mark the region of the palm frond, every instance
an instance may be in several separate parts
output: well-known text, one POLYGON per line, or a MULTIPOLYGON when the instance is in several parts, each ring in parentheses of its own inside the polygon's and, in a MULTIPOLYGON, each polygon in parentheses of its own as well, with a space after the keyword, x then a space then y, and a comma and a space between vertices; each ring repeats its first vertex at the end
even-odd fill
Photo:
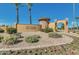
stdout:
POLYGON ((27 5, 29 9, 30 8, 32 7, 32 3, 28 3, 27 5))

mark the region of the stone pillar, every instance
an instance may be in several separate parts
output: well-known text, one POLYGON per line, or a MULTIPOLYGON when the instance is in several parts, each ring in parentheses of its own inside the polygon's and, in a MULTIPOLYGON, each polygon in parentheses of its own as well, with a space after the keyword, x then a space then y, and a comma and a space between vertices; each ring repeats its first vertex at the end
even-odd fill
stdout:
POLYGON ((42 29, 45 29, 47 26, 48 28, 49 22, 50 19, 46 18, 41 18, 40 20, 39 18, 39 22, 40 24, 42 29))
POLYGON ((68 24, 66 24, 65 28, 65 32, 68 32, 68 24))
POLYGON ((66 18, 65 27, 65 32, 68 32, 68 18, 66 18))

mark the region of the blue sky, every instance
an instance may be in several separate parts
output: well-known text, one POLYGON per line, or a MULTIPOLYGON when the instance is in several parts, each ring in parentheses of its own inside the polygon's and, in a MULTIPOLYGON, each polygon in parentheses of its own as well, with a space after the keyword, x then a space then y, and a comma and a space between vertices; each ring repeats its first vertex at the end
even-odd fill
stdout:
MULTIPOLYGON (((66 18, 67 16, 68 20, 68 26, 71 27, 71 24, 73 23, 71 23, 73 19, 73 4, 67 3, 63 4, 65 3, 41 3, 37 4, 35 3, 33 4, 32 5, 32 24, 39 24, 38 19, 42 17, 50 18, 52 20, 49 22, 54 22, 56 18, 57 19, 58 19, 62 20, 66 18)), ((6 24, 10 25, 15 24, 16 20, 16 8, 15 4, 9 4, 11 3, 7 4, 9 3, 5 4, 0 4, 0 24, 6 24)), ((29 24, 28 12, 27 5, 25 4, 23 4, 19 6, 19 23, 22 24, 29 24)), ((74 16, 79 16, 79 6, 78 8, 79 4, 76 4, 76 15, 74 16)))

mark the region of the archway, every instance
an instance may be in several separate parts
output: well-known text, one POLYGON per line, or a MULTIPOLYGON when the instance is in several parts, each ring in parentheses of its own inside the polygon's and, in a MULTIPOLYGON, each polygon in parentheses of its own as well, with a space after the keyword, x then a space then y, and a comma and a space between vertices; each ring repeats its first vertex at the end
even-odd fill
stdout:
MULTIPOLYGON (((61 26, 65 28, 61 28, 66 32, 68 32, 68 21, 66 20, 57 20, 56 23, 56 29, 58 24, 64 24, 61 26)), ((57 28, 57 30, 58 30, 58 29, 57 28)))
POLYGON ((57 26, 57 31, 60 32, 61 32, 65 30, 64 23, 60 22, 62 23, 58 23, 57 26))

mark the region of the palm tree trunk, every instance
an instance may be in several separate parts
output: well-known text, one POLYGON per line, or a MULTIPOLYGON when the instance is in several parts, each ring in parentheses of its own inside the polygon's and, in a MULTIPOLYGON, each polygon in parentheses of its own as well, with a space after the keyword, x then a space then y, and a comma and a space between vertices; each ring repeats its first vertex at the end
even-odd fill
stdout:
POLYGON ((72 27, 72 31, 76 31, 74 30, 74 26, 75 14, 75 3, 73 3, 73 18, 72 23, 73 21, 72 27))
POLYGON ((18 13, 19 15, 18 9, 19 11, 18 6, 16 3, 16 18, 17 16, 16 21, 16 29, 17 31, 17 26, 19 23, 19 18, 18 13))
POLYGON ((78 29, 78 21, 77 20, 79 19, 76 19, 77 27, 77 31, 78 29))
POLYGON ((29 12, 28 10, 29 16, 30 24, 32 24, 31 13, 31 8, 29 8, 29 12))
POLYGON ((32 24, 31 12, 31 8, 32 4, 30 3, 26 4, 28 5, 28 12, 30 24, 32 24))

